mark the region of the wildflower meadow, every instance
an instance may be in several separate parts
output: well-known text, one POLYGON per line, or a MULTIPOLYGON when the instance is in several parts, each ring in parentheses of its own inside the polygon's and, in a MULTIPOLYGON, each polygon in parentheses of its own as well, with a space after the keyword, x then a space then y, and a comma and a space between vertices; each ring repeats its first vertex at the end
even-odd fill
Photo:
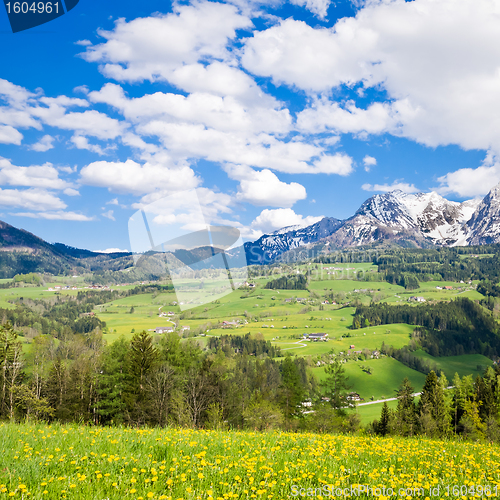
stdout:
POLYGON ((13 424, 5 423, 0 426, 0 447, 2 454, 0 470, 0 498, 100 500, 110 499, 223 500, 234 498, 256 498, 260 499, 349 497, 385 499, 389 497, 430 498, 496 496, 500 485, 500 451, 497 445, 468 442, 429 440, 421 437, 412 438, 337 435, 293 434, 276 431, 267 433, 231 431, 213 431, 169 428, 157 429, 108 428, 72 425, 13 424))

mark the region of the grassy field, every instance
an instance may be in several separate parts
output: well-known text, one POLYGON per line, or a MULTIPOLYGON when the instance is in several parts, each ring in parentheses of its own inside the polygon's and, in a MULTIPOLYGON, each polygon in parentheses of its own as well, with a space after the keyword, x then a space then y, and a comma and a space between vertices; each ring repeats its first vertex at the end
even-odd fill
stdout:
POLYGON ((344 488, 357 488, 356 498, 371 498, 388 499, 391 488, 395 497, 445 498, 446 487, 451 494, 454 485, 474 485, 475 493, 487 486, 495 496, 500 485, 500 449, 496 445, 435 440, 310 434, 289 434, 282 432, 209 431, 182 429, 137 429, 80 427, 73 425, 55 426, 3 424, 0 428, 0 439, 3 454, 0 472, 0 493, 2 498, 37 499, 67 498, 77 500, 134 499, 222 500, 234 498, 276 499, 307 495, 308 487, 314 496, 339 498, 344 496, 344 488), (385 488, 385 494, 377 489, 366 492, 365 488, 385 488))
MULTIPOLYGON (((233 335, 246 334, 259 335, 281 347, 283 353, 318 358, 332 350, 337 353, 352 350, 380 350, 382 343, 398 348, 407 345, 414 327, 406 324, 384 325, 356 330, 350 330, 355 309, 347 305, 357 299, 366 305, 373 301, 385 301, 391 303, 408 303, 408 298, 413 295, 423 296, 427 300, 450 300, 458 296, 467 296, 472 299, 483 297, 474 289, 476 284, 437 281, 422 283, 418 290, 408 291, 399 286, 383 282, 338 278, 353 278, 358 272, 373 273, 377 268, 370 263, 346 264, 301 265, 300 271, 311 270, 313 274, 308 290, 272 290, 262 288, 275 275, 249 280, 257 285, 254 289, 239 289, 214 301, 183 312, 173 291, 133 295, 96 306, 94 310, 100 319, 106 322, 107 330, 105 338, 109 344, 123 336, 130 339, 134 333, 144 330, 152 332, 157 326, 190 326, 190 332, 196 332, 200 327, 210 330, 209 335, 233 335), (305 342, 302 335, 315 332, 329 333, 328 342, 305 342), (218 322, 236 320, 245 324, 235 329, 215 329, 218 322), (331 293, 335 294, 344 305, 320 304, 331 293), (160 312, 173 312, 175 316, 159 317, 160 312), (451 286, 453 290, 444 290, 444 286, 451 286)), ((367 398, 393 395, 403 377, 408 376, 417 389, 423 384, 423 375, 407 368, 397 361, 385 358, 378 360, 369 360, 365 364, 373 369, 371 376, 359 367, 360 363, 349 362, 346 367, 355 391, 367 398)), ((25 287, 0 290, 0 307, 14 307, 13 302, 20 297, 35 299, 50 298, 60 295, 76 295, 78 290, 47 291, 48 286, 71 284, 83 288, 82 278, 64 277, 42 287, 25 287)), ((480 373, 491 361, 480 355, 434 359, 420 351, 419 356, 426 357, 442 369, 450 380, 456 371, 461 375, 480 373)), ((130 289, 133 285, 128 285, 114 288, 120 290, 130 289)), ((206 345, 206 338, 199 338, 200 345, 206 345)), ((29 353, 30 345, 24 344, 24 351, 29 353)), ((321 369, 316 371, 321 379, 321 369)))
MULTIPOLYGON (((396 391, 405 377, 408 377, 416 392, 420 391, 425 381, 425 375, 404 365, 395 359, 388 357, 383 357, 380 359, 371 359, 364 361, 349 361, 343 365, 351 390, 358 393, 365 401, 369 401, 372 397, 376 400, 395 397, 396 391), (361 367, 369 367, 372 371, 371 375, 361 367)), ((324 367, 318 367, 313 369, 313 371, 319 381, 323 380, 326 376, 324 371, 324 367)))
MULTIPOLYGON (((356 408, 356 413, 359 415, 361 423, 364 426, 380 418, 383 403, 373 403, 373 404, 358 406, 356 408)), ((397 406, 397 400, 387 402, 389 408, 394 410, 397 406)))
POLYGON ((455 373, 457 373, 462 377, 466 375, 472 374, 474 378, 478 375, 482 375, 486 367, 493 364, 492 360, 479 354, 472 354, 456 356, 440 357, 434 357, 420 349, 414 353, 419 357, 427 359, 437 365, 438 370, 442 370, 450 383, 455 373))

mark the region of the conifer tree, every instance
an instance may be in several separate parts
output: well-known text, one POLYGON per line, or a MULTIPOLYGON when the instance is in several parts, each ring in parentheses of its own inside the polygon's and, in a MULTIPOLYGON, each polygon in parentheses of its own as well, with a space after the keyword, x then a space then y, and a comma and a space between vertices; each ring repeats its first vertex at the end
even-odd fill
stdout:
POLYGON ((378 424, 378 433, 382 435, 383 436, 387 435, 389 433, 390 413, 389 406, 388 408, 387 402, 384 402, 381 412, 380 420, 378 424))
POLYGON ((395 416, 395 427, 398 434, 405 436, 411 436, 415 434, 417 430, 417 417, 413 394, 414 390, 408 378, 405 378, 402 383, 397 393, 398 403, 395 416))
POLYGON ((295 363, 289 355, 285 357, 285 358, 281 366, 281 376, 282 382, 280 386, 280 402, 286 418, 288 419, 297 413, 297 407, 301 402, 304 397, 304 387, 301 381, 300 374, 295 363))
POLYGON ((345 371, 340 361, 336 360, 333 363, 326 366, 325 371, 327 377, 321 384, 325 391, 325 395, 330 399, 330 405, 336 409, 341 409, 350 406, 350 403, 347 398, 347 390, 350 388, 347 383, 348 379, 345 375, 345 371))
POLYGON ((425 434, 432 435, 443 435, 449 433, 449 417, 445 403, 444 395, 444 391, 435 372, 432 370, 427 376, 426 381, 422 390, 420 400, 417 407, 421 429, 425 434))
POLYGON ((130 350, 128 354, 127 365, 127 375, 128 381, 123 395, 128 411, 128 419, 138 424, 143 424, 147 421, 148 415, 148 393, 146 385, 146 378, 153 369, 158 360, 158 351, 153 344, 153 339, 144 329, 142 332, 134 334, 130 344, 130 350))

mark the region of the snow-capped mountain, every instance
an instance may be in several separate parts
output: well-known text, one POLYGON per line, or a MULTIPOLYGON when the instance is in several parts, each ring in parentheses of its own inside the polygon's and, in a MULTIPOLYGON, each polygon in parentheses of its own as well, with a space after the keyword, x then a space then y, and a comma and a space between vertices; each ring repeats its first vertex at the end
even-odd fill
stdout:
POLYGON ((479 204, 467 224, 468 232, 466 240, 466 244, 471 245, 477 245, 495 243, 500 242, 500 184, 492 189, 479 204))
POLYGON ((245 244, 245 250, 249 264, 266 263, 274 260, 285 252, 320 242, 329 245, 329 249, 351 247, 376 243, 383 240, 398 242, 411 242, 418 246, 450 246, 500 243, 500 184, 489 192, 484 199, 473 199, 462 202, 449 201, 435 192, 427 193, 408 194, 398 190, 387 193, 375 195, 365 201, 352 217, 343 221, 327 217, 308 227, 288 227, 261 237, 257 241, 245 244))
POLYGON ((340 232, 345 234, 344 242, 337 234, 336 240, 342 245, 361 245, 371 243, 381 238, 383 233, 383 239, 398 239, 404 237, 439 245, 451 245, 464 244, 468 231, 466 224, 479 204, 481 200, 470 200, 460 203, 447 200, 435 192, 410 194, 397 190, 392 192, 373 196, 364 203, 352 218, 347 220, 340 232))
POLYGON ((298 226, 290 226, 263 236, 254 242, 245 243, 245 251, 248 264, 265 264, 272 261, 282 254, 290 250, 312 243, 316 242, 329 236, 342 224, 341 220, 326 217, 311 226, 304 227, 298 226))

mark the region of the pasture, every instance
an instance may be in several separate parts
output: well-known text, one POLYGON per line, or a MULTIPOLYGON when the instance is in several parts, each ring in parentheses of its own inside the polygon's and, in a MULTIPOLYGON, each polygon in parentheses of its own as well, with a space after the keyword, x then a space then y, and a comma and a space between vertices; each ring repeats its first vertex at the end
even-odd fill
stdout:
POLYGON ((124 498, 138 500, 259 498, 264 499, 293 497, 307 491, 319 491, 324 496, 339 498, 352 488, 358 488, 356 498, 388 500, 390 488, 395 497, 443 498, 456 485, 464 485, 470 496, 496 495, 500 484, 500 451, 496 445, 418 438, 378 437, 279 432, 221 431, 183 429, 166 429, 98 428, 63 425, 1 424, 0 429, 3 456, 0 472, 0 493, 6 498, 96 500, 124 498), (361 484, 366 490, 358 490, 361 484))
MULTIPOLYGON (((395 397, 397 389, 405 377, 409 379, 415 390, 415 392, 419 392, 425 382, 425 375, 404 365, 395 359, 388 357, 383 357, 379 359, 370 359, 362 361, 349 361, 344 364, 345 373, 348 378, 348 384, 350 387, 350 391, 358 393, 365 401, 370 401, 372 397, 375 400, 385 399, 395 397)), ((319 381, 324 380, 326 376, 323 366, 312 369, 319 381)))

